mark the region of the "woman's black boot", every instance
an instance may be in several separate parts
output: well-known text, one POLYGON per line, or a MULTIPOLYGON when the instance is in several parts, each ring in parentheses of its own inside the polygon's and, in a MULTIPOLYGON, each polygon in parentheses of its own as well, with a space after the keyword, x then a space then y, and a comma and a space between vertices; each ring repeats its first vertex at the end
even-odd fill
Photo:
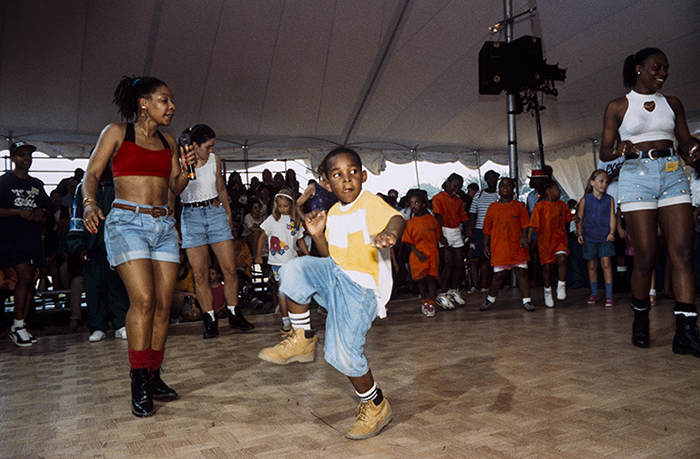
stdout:
POLYGON ((208 339, 216 337, 219 335, 218 326, 218 320, 215 318, 212 319, 211 315, 207 312, 202 315, 204 324, 204 331, 203 338, 208 339))
POLYGON ((131 378, 131 383, 132 401, 131 405, 133 415, 140 417, 147 417, 152 415, 155 413, 151 389, 150 374, 150 368, 138 368, 136 369, 132 369, 130 374, 131 378))
POLYGON ((154 400, 164 401, 168 401, 177 399, 178 395, 176 391, 169 387, 161 378, 160 373, 160 369, 151 372, 151 385, 152 395, 154 400))
MULTIPOLYGON (((679 354, 691 353, 696 357, 700 357, 700 337, 698 336, 697 315, 695 311, 680 311, 678 302, 675 309, 676 327, 676 331, 672 346, 672 352, 679 354)), ((694 305, 688 305, 694 308, 694 305)))
POLYGON ((634 297, 631 305, 634 312, 634 318, 632 330, 632 343, 636 346, 642 348, 648 348, 650 340, 649 323, 649 310, 650 306, 648 298, 646 302, 637 300, 634 297))
POLYGON ((239 306, 235 306, 235 314, 231 312, 229 308, 226 308, 226 312, 229 322, 229 327, 233 329, 237 329, 245 331, 256 327, 251 323, 245 319, 239 306))

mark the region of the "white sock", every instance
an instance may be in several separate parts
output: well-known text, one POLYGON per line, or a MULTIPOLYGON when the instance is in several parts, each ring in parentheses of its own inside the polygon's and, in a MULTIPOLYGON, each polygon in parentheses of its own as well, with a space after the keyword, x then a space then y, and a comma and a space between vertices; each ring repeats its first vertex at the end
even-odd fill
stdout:
POLYGON ((523 304, 529 303, 531 302, 531 298, 527 297, 529 298, 523 298, 522 301, 523 304))
POLYGON ((656 289, 650 289, 649 294, 651 296, 656 296, 656 289))
POLYGON ((373 400, 377 395, 377 387, 376 382, 375 382, 370 390, 365 393, 360 393, 356 391, 356 393, 360 399, 361 401, 366 402, 373 400))
POLYGON ((291 319, 288 317, 282 317, 282 321, 283 325, 291 324, 291 319))
POLYGON ((14 324, 13 322, 12 330, 14 330, 25 327, 25 323, 23 319, 17 320, 19 319, 14 319, 14 324))
POLYGON ((491 303, 495 303, 496 299, 497 298, 489 295, 487 297, 487 301, 489 301, 491 303))
POLYGON ((299 328, 307 330, 311 330, 310 317, 310 313, 308 310, 304 313, 300 314, 295 314, 290 312, 288 315, 291 322, 293 328, 299 328))
POLYGON ((231 306, 229 305, 227 306, 229 310, 234 316, 236 315, 235 311, 235 307, 237 306, 231 306))
POLYGON ((566 283, 567 282, 559 280, 558 283, 558 288, 560 287, 564 287, 565 289, 566 283))
POLYGON ((213 320, 215 320, 215 311, 213 310, 209 311, 207 311, 207 315, 208 313, 212 319, 213 320))

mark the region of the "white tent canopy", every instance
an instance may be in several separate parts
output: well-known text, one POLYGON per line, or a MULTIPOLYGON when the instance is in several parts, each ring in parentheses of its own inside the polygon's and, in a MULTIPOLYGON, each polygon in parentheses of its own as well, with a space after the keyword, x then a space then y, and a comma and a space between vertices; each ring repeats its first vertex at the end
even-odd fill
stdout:
MULTIPOLYGON (((152 75, 165 80, 174 94, 177 110, 170 132, 174 134, 195 123, 209 124, 217 133, 217 149, 224 158, 257 160, 276 158, 315 158, 335 145, 346 144, 360 149, 373 173, 381 170, 385 160, 404 162, 417 158, 437 162, 459 160, 471 168, 489 159, 507 163, 507 125, 505 96, 478 95, 478 52, 486 40, 506 40, 487 29, 503 19, 503 0, 169 0, 57 0, 0 0, 0 134, 32 142, 49 154, 86 158, 105 124, 119 120, 112 95, 121 75, 152 75)), ((566 171, 567 157, 584 155, 585 177, 593 166, 606 102, 624 93, 620 75, 625 56, 650 45, 666 51, 672 68, 663 93, 680 96, 691 119, 699 116, 700 2, 693 0, 512 0, 515 14, 537 8, 515 23, 515 36, 530 35, 541 37, 547 62, 568 69, 566 82, 557 84, 559 97, 545 97, 542 125, 547 161, 566 171)), ((517 118, 518 145, 523 169, 530 170, 537 145, 534 117, 522 115, 517 118)))

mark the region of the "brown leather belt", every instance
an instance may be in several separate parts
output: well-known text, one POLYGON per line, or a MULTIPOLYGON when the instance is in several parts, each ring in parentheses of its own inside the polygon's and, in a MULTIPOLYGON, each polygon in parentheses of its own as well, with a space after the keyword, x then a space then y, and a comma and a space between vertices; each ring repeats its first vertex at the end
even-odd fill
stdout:
POLYGON ((114 208, 120 209, 147 214, 149 214, 155 218, 164 216, 168 214, 168 211, 167 207, 140 207, 119 203, 113 203, 112 206, 114 208))

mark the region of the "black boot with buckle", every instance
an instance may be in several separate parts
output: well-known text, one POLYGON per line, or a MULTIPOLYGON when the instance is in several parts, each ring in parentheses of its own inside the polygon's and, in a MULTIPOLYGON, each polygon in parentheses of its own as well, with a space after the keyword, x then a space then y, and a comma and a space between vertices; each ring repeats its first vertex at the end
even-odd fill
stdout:
POLYGON ((150 374, 150 368, 138 368, 136 369, 132 369, 130 374, 131 378, 131 387, 132 399, 131 404, 132 412, 135 416, 142 417, 146 417, 151 416, 155 413, 151 389, 150 374))
POLYGON ((697 314, 695 305, 682 303, 677 302, 674 309, 676 322, 676 331, 672 346, 672 351, 677 354, 682 354, 691 353, 696 357, 700 357, 700 338, 698 334, 697 318, 697 314))
POLYGON ((203 338, 208 339, 216 337, 219 335, 218 326, 218 321, 215 316, 213 319, 208 312, 202 314, 204 325, 204 331, 203 338))

